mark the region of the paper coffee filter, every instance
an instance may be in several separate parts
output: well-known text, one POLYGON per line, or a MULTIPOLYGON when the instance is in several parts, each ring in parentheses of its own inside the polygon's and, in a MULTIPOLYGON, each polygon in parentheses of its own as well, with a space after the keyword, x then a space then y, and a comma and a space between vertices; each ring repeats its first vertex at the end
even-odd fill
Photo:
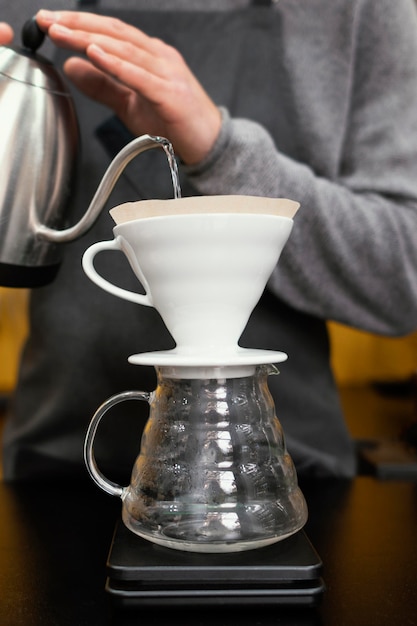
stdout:
POLYGON ((117 225, 118 224, 143 218, 169 215, 188 214, 219 213, 269 214, 293 218, 301 204, 292 200, 284 198, 276 198, 236 195, 224 195, 222 196, 200 196, 161 200, 155 199, 124 203, 111 209, 110 214, 117 225))

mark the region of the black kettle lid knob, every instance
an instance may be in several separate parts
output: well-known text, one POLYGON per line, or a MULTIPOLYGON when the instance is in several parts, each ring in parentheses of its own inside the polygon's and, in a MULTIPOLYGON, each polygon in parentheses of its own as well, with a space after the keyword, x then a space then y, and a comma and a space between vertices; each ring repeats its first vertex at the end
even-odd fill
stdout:
POLYGON ((34 52, 41 46, 45 38, 45 33, 41 30, 37 24, 35 16, 24 24, 22 30, 21 34, 22 42, 24 48, 34 52))

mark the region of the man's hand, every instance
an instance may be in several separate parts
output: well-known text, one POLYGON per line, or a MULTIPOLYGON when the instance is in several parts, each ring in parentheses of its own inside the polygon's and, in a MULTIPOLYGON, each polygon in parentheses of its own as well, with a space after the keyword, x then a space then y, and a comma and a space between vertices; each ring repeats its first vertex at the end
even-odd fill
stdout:
POLYGON ((64 67, 66 74, 84 94, 112 108, 134 135, 148 134, 165 136, 170 140, 176 152, 186 164, 194 164, 202 160, 212 148, 220 131, 221 121, 220 111, 193 74, 178 51, 160 40, 147 35, 142 31, 119 20, 90 13, 66 11, 52 12, 40 10, 36 17, 39 27, 46 32, 56 45, 86 56, 69 58, 64 67))

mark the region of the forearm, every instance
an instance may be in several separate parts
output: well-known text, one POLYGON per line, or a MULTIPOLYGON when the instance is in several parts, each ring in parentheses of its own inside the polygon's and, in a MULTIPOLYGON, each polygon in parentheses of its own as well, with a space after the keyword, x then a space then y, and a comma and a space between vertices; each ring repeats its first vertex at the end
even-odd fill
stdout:
POLYGON ((333 181, 317 176, 310 167, 289 158, 279 152, 267 132, 258 124, 244 120, 230 120, 226 114, 221 135, 212 154, 197 168, 187 169, 193 183, 203 194, 232 193, 292 198, 302 205, 295 219, 294 228, 270 283, 277 295, 297 309, 372 331, 391 335, 404 334, 417 327, 417 173, 412 165, 413 157, 410 153, 402 170, 402 180, 391 171, 384 171, 382 162, 378 180, 372 189, 369 181, 354 179, 333 181), (397 197, 384 193, 383 186, 396 191, 397 197))

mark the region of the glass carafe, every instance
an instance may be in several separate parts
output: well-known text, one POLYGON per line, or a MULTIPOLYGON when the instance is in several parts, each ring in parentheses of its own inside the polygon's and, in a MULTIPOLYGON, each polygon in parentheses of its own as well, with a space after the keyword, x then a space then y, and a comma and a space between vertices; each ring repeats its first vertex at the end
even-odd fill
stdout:
POLYGON ((267 383, 267 376, 278 371, 275 366, 269 365, 211 368, 157 367, 157 387, 153 392, 127 391, 110 398, 96 412, 90 424, 85 443, 85 460, 93 480, 108 493, 123 498, 122 518, 128 528, 145 539, 170 548, 198 552, 231 552, 261 547, 284 539, 302 528, 307 518, 307 507, 298 483, 294 465, 286 449, 284 436, 267 383), (142 438, 139 454, 134 465, 129 486, 122 487, 108 480, 98 469, 93 450, 95 433, 102 417, 114 405, 130 398, 149 402, 150 413, 142 438))

